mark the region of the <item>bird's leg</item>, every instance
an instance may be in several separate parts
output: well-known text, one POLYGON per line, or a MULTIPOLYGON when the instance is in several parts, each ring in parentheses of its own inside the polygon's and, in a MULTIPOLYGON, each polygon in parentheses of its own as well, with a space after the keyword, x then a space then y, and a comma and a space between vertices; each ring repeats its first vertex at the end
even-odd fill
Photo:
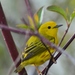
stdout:
POLYGON ((54 52, 54 54, 52 56, 52 61, 56 64, 57 63, 54 57, 54 56, 56 52, 54 52))
POLYGON ((52 61, 56 64, 57 63, 53 57, 52 61))
POLYGON ((38 73, 38 75, 44 75, 42 73, 34 63, 34 65, 38 73))

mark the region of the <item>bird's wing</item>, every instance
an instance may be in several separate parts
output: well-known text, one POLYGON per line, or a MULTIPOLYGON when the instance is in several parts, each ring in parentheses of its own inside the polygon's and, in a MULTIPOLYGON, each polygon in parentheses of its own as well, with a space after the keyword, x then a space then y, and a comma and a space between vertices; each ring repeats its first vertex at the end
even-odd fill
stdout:
MULTIPOLYGON (((45 51, 47 50, 46 47, 44 45, 40 40, 39 38, 36 38, 37 39, 31 42, 28 46, 26 46, 23 57, 22 61, 27 60, 37 55, 40 54, 45 51), (34 41, 36 41, 35 43, 34 41), (37 40, 39 40, 37 41, 37 40)), ((52 40, 53 43, 53 40, 56 40, 54 38, 51 38, 50 42, 52 40)))

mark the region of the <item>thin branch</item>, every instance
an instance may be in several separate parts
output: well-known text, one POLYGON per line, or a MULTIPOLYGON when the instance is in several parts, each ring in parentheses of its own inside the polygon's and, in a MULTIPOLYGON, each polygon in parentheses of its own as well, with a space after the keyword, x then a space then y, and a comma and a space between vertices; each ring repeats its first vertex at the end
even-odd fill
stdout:
POLYGON ((24 18, 21 19, 22 21, 25 25, 29 25, 24 18))
MULTIPOLYGON (((65 45, 63 48, 65 51, 66 49, 71 43, 75 38, 75 33, 65 45)), ((58 53, 56 57, 55 58, 56 60, 60 57, 61 53, 58 53)))
POLYGON ((19 29, 11 27, 9 27, 3 24, 0 24, 0 28, 2 29, 11 31, 15 33, 26 35, 27 34, 31 36, 32 35, 37 35, 35 33, 33 34, 31 30, 31 32, 28 30, 19 29))
POLYGON ((27 7, 27 12, 28 10, 29 15, 32 19, 36 32, 37 31, 37 27, 33 16, 34 16, 32 12, 31 7, 29 1, 30 0, 25 0, 25 3, 27 7))
MULTIPOLYGON (((9 30, 2 29, 2 34, 3 34, 4 40, 8 49, 8 51, 9 52, 14 63, 18 55, 19 55, 18 52, 14 42, 13 39, 9 30)), ((7 25, 7 21, 6 21, 5 15, 3 11, 2 6, 0 2, 0 24, 4 25, 9 26, 7 25)), ((25 72, 26 73, 25 69, 24 69, 19 73, 19 75, 22 75, 25 72)), ((17 67, 20 64, 21 60, 17 63, 17 65, 15 65, 17 67)), ((26 75, 28 75, 26 74, 26 75)))
POLYGON ((59 47, 61 45, 68 31, 70 27, 70 24, 67 23, 67 29, 66 29, 64 34, 59 44, 59 47))

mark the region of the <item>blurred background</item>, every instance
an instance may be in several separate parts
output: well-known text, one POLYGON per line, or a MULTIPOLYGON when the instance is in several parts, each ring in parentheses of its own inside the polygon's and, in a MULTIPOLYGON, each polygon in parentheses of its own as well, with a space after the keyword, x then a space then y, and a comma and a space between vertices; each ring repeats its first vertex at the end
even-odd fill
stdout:
MULTIPOLYGON (((16 27, 17 24, 19 24, 23 23, 21 19, 24 18, 26 20, 27 20, 26 18, 27 14, 28 16, 25 4, 25 1, 23 0, 0 0, 0 1, 2 4, 2 6, 6 16, 8 24, 10 25, 8 26, 16 27)), ((34 14, 40 7, 44 6, 46 8, 48 6, 53 5, 57 5, 61 7, 65 10, 68 8, 69 12, 69 14, 71 14, 75 8, 75 0, 29 0, 30 2, 31 8, 34 14)), ((75 65, 73 65, 71 61, 64 55, 63 55, 57 60, 57 64, 52 65, 52 66, 49 71, 48 74, 49 75, 75 75, 75 65)), ((8 51, 3 38, 1 32, 0 33, 0 74, 3 75, 7 75, 8 72, 13 62, 8 51)), ((66 23, 64 19, 61 15, 57 14, 58 13, 51 12, 45 9, 44 17, 43 22, 43 23, 47 21, 53 20, 54 21, 58 23, 56 24, 63 24, 63 27, 59 28, 58 37, 59 35, 59 41, 60 41, 62 36, 64 33, 64 32, 66 29, 67 28, 66 23)), ((12 33, 13 38, 15 42, 17 48, 20 54, 23 49, 24 49, 25 43, 26 39, 25 41, 25 36, 23 35, 12 33)), ((71 37, 75 32, 75 19, 74 19, 71 25, 68 33, 63 42, 61 47, 63 47, 65 44, 71 37)), ((74 40, 67 49, 66 51, 72 56, 75 57, 75 40, 74 40)), ((35 73, 35 68, 32 66, 27 66, 26 69, 28 73, 28 75, 35 75, 36 71, 35 73)), ((45 66, 46 66, 48 62, 46 62, 46 63, 40 66, 39 69, 42 70, 43 70, 45 66)), ((11 75, 18 75, 14 73, 13 71, 11 75)))

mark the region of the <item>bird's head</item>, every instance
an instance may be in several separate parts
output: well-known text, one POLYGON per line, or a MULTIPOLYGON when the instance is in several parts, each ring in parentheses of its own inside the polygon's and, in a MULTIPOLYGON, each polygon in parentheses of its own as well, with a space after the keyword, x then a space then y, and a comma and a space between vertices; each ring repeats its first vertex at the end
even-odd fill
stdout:
POLYGON ((44 36, 46 36, 44 37, 50 36, 54 37, 57 36, 57 32, 59 27, 63 25, 58 25, 54 22, 52 21, 48 21, 50 22, 47 22, 41 25, 39 29, 39 33, 44 36))

